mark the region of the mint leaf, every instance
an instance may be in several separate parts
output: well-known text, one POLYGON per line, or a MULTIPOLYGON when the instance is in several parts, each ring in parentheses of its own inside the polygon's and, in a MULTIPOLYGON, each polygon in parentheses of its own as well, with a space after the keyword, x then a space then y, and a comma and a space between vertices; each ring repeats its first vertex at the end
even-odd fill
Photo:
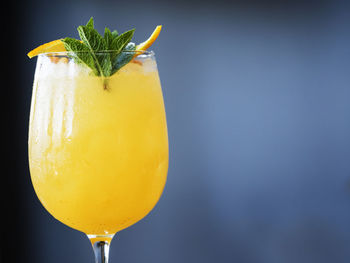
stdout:
POLYGON ((135 29, 132 29, 116 37, 111 44, 110 48, 115 51, 119 53, 120 52, 121 52, 124 47, 130 42, 133 36, 135 29))
POLYGON ((131 51, 135 51, 136 47, 135 43, 128 43, 124 49, 124 52, 120 53, 115 60, 113 65, 112 74, 113 74, 119 70, 121 68, 127 64, 133 59, 134 55, 135 54, 131 51), (129 51, 131 52, 126 52, 129 51))
POLYGON ((104 36, 104 40, 108 51, 110 48, 110 46, 114 38, 112 33, 109 28, 106 27, 105 29, 104 36))
POLYGON ((94 26, 94 21, 92 16, 88 22, 87 21, 86 27, 92 28, 93 30, 94 26))
POLYGON ((103 38, 98 32, 98 31, 93 28, 86 26, 79 26, 77 30, 81 39, 84 43, 85 45, 89 47, 89 49, 93 52, 102 51, 106 50, 106 46, 103 38))
MULTIPOLYGON (((62 40, 67 51, 70 51, 74 53, 74 58, 78 63, 82 63, 89 67, 96 76, 108 77, 114 74, 122 67, 131 61, 135 54, 131 52, 136 48, 135 44, 130 42, 134 34, 135 28, 119 35, 117 30, 112 31, 106 27, 103 36, 99 34, 97 30, 94 27, 94 21, 92 16, 85 26, 83 24, 77 28, 81 41, 73 38, 66 38, 62 40), (129 53, 123 51, 129 51, 129 53)), ((104 83, 105 88, 108 82, 105 78, 104 83)))
POLYGON ((73 57, 78 63, 82 63, 89 67, 93 71, 95 75, 99 75, 95 65, 94 59, 87 46, 86 46, 78 40, 77 39, 69 38, 68 37, 62 40, 67 51, 71 51, 75 52, 75 56, 73 57))
POLYGON ((117 30, 113 30, 112 33, 113 39, 117 37, 119 35, 117 30))
MULTIPOLYGON (((135 30, 133 29, 132 29, 114 38, 109 48, 114 51, 112 55, 111 53, 111 61, 114 63, 112 64, 115 65, 119 55, 131 40, 133 36, 135 30)), ((114 66, 113 68, 113 72, 115 72, 122 67, 117 68, 114 66)), ((127 64, 126 62, 124 65, 127 64)))
POLYGON ((93 28, 89 26, 80 26, 79 25, 78 30, 80 37, 83 42, 89 49, 93 58, 94 58, 95 64, 100 76, 108 76, 110 75, 111 67, 110 55, 106 53, 101 52, 101 51, 105 51, 108 49, 105 42, 104 38, 98 33, 98 31, 93 28))
POLYGON ((112 63, 110 58, 110 54, 104 53, 100 53, 96 55, 99 62, 101 66, 101 70, 102 74, 99 74, 106 77, 113 75, 112 74, 112 63))

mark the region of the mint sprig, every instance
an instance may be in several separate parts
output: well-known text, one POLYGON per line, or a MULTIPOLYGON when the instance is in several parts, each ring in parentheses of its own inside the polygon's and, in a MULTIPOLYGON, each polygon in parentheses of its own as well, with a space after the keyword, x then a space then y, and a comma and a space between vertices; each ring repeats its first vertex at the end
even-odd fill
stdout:
MULTIPOLYGON (((96 76, 100 76, 104 78, 110 77, 122 67, 131 61, 133 57, 133 52, 128 53, 123 51, 134 51, 136 47, 134 43, 130 42, 134 34, 134 29, 130 30, 119 35, 117 30, 112 31, 106 27, 103 36, 99 34, 97 30, 94 27, 94 19, 91 17, 87 24, 79 26, 77 29, 81 40, 68 37, 62 40, 66 50, 74 53, 74 58, 80 63, 84 64, 91 69, 96 76)), ((108 80, 104 80, 105 85, 108 80)))

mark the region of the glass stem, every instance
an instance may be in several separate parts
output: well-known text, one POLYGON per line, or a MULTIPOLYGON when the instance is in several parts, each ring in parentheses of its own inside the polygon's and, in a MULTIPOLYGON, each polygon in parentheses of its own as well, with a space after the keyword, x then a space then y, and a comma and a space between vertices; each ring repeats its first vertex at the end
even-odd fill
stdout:
POLYGON ((104 236, 88 235, 88 236, 90 240, 94 251, 95 257, 95 262, 98 263, 108 263, 109 253, 109 247, 113 236, 104 236))

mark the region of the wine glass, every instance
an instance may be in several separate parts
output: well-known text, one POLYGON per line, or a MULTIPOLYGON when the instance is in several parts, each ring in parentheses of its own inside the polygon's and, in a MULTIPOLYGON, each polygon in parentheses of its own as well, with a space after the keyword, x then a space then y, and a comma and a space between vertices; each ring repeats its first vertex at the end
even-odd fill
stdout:
MULTIPOLYGON (((161 196, 166 180, 168 165, 168 138, 165 112, 161 87, 154 53, 145 51, 140 54, 132 54, 135 58, 113 75, 107 78, 93 75, 90 69, 77 61, 75 53, 67 52, 44 53, 38 56, 35 73, 31 106, 29 134, 29 158, 31 178, 36 193, 40 201, 50 214, 63 223, 86 234, 91 241, 98 263, 107 262, 109 245, 115 233, 137 222, 150 212, 161 196)), ((97 55, 105 56, 105 52, 101 52, 97 55)), ((125 51, 125 55, 130 55, 130 51, 125 51)))

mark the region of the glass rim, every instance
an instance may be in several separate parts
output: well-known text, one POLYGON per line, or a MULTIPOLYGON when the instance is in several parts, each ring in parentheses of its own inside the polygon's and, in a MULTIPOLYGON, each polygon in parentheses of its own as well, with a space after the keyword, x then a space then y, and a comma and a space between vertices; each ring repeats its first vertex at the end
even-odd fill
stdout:
MULTIPOLYGON (((71 54, 73 56, 75 56, 76 53, 91 53, 88 51, 74 51, 76 52, 70 51, 59 51, 55 52, 47 52, 38 54, 38 56, 44 57, 42 56, 57 57, 67 57, 71 54)), ((151 50, 139 51, 141 50, 125 51, 126 50, 119 52, 122 54, 134 54, 138 56, 136 57, 151 57, 155 56, 155 52, 151 50)), ((107 54, 115 52, 112 50, 102 50, 94 53, 98 55, 101 54, 107 54)))

